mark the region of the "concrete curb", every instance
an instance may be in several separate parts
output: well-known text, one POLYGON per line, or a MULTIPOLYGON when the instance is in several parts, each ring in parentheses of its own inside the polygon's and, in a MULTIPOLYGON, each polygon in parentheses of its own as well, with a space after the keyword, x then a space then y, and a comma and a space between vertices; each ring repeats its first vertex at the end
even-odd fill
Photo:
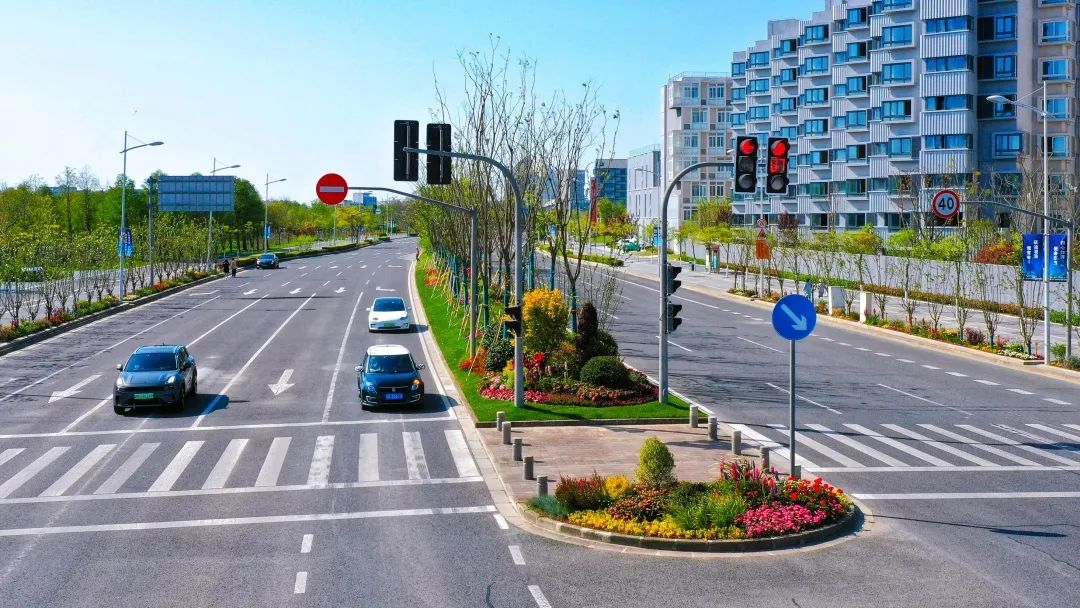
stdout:
POLYGON ((183 291, 224 277, 224 275, 214 275, 193 281, 187 284, 177 286, 127 302, 122 302, 107 309, 83 316, 53 327, 24 336, 7 343, 0 345, 0 356, 14 352, 45 340, 73 330, 84 325, 118 314, 175 294, 183 291))
POLYGON ((864 519, 859 506, 854 504, 853 509, 840 520, 820 528, 785 536, 755 539, 724 540, 672 539, 655 537, 635 536, 583 527, 545 517, 528 508, 524 512, 525 518, 535 525, 560 534, 602 543, 614 544, 675 553, 695 552, 706 553, 745 553, 799 548, 836 539, 853 532, 864 519))
MULTIPOLYGON (((922 348, 943 351, 980 361, 1014 369, 1037 373, 1045 376, 1080 384, 1080 373, 1047 365, 1027 363, 1023 360, 1009 358, 923 337, 871 326, 822 314, 818 316, 818 322, 870 336, 879 337, 922 348)), ((752 305, 771 310, 773 304, 727 293, 721 290, 684 283, 683 288, 697 293, 752 305)), ((628 275, 647 280, 656 280, 651 276, 646 274, 624 269, 628 275)))
MULTIPOLYGON (((689 418, 680 417, 676 418, 653 418, 631 419, 600 419, 578 420, 511 420, 512 428, 576 426, 616 426, 641 425, 687 424, 689 418)), ((496 424, 493 420, 492 422, 474 422, 477 428, 495 428, 496 424)))

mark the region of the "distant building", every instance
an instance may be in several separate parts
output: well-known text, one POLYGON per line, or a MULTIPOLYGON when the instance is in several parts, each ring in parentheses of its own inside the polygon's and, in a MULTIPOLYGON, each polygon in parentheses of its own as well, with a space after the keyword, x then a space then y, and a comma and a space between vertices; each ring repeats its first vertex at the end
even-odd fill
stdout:
POLYGON ((598 159, 595 165, 593 178, 596 184, 596 191, 597 199, 606 198, 619 205, 625 207, 627 203, 627 159, 598 159))
MULTIPOLYGON (((571 187, 571 201, 575 208, 579 210, 585 210, 589 208, 589 200, 586 194, 586 172, 583 170, 577 170, 571 187)), ((558 186, 558 176, 555 169, 550 169, 548 178, 543 185, 541 193, 541 197, 545 207, 550 207, 552 202, 556 197, 556 190, 558 186)))
POLYGON ((352 197, 352 203, 358 206, 365 207, 375 207, 377 203, 377 199, 373 194, 366 192, 355 192, 352 197))
POLYGON ((659 221, 659 203, 661 194, 661 146, 657 144, 630 151, 627 161, 627 211, 639 227, 639 233, 648 226, 659 221))

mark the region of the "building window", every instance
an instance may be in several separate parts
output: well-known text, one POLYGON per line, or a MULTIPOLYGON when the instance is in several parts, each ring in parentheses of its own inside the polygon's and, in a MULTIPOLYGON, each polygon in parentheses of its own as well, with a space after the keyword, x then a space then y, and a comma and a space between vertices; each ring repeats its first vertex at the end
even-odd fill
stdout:
POLYGON ((972 98, 968 95, 948 95, 946 96, 934 96, 925 98, 925 110, 930 111, 953 110, 970 110, 972 98))
POLYGON ((731 99, 734 101, 738 101, 745 100, 746 94, 746 89, 741 87, 732 88, 731 95, 731 99))
POLYGON ((786 39, 780 41, 780 45, 778 49, 778 55, 784 55, 791 54, 796 52, 798 47, 798 41, 795 39, 786 39))
POLYGON ((912 138, 893 138, 888 140, 887 145, 887 152, 890 157, 912 157, 912 138))
POLYGON ((699 108, 694 108, 691 113, 691 122, 696 125, 707 124, 708 122, 708 114, 707 110, 699 108))
POLYGON ((708 97, 711 99, 724 99, 724 85, 710 85, 708 89, 708 97))
POLYGON ((1069 118, 1070 112, 1069 114, 1068 98, 1048 98, 1047 103, 1047 112, 1052 118, 1065 119, 1069 118))
POLYGON ((926 20, 926 33, 931 34, 967 30, 971 30, 971 18, 967 16, 953 16, 955 17, 936 18, 926 20))
POLYGON ((804 74, 827 73, 829 68, 828 57, 826 56, 816 56, 807 58, 802 70, 804 74))
POLYGON ((847 152, 847 148, 836 149, 830 150, 830 158, 831 162, 835 162, 842 163, 848 160, 847 152))
POLYGON ((748 66, 751 68, 767 66, 769 65, 769 56, 768 52, 755 52, 749 54, 748 66))
POLYGON ((789 97, 785 98, 781 98, 778 104, 776 104, 778 112, 784 112, 795 111, 797 108, 797 99, 793 97, 789 97))
POLYGON ((881 47, 890 47, 908 45, 912 44, 912 24, 897 26, 882 28, 881 47))
MULTIPOLYGON (((985 97, 978 98, 977 114, 977 118, 983 119, 990 118, 1010 118, 1015 116, 1015 107, 1011 104, 996 104, 985 99, 985 97)), ((1016 94, 1005 94, 1003 96, 1011 100, 1015 100, 1016 94)))
POLYGON ((1069 140, 1068 136, 1062 135, 1056 135, 1047 137, 1046 147, 1051 157, 1064 157, 1069 155, 1069 140))
POLYGON ((819 135, 826 134, 828 131, 827 121, 823 119, 815 119, 811 120, 807 120, 804 124, 804 135, 819 135))
POLYGON ((753 79, 755 80, 750 80, 748 89, 751 94, 762 93, 768 92, 770 88, 768 79, 753 79))
POLYGON ((846 223, 847 227, 862 227, 866 225, 866 214, 858 213, 850 213, 846 215, 846 223))
POLYGON ((697 134, 693 135, 683 135, 683 148, 692 148, 697 149, 699 146, 699 138, 697 134))
POLYGON ((1011 54, 1006 55, 982 56, 978 58, 977 75, 978 79, 1008 79, 1016 77, 1016 56, 1011 54))
POLYGON ((847 45, 846 55, 848 61, 853 61, 857 59, 865 59, 867 56, 867 42, 854 42, 847 45))
POLYGON ((932 150, 971 149, 971 135, 967 134, 949 134, 947 135, 930 135, 924 136, 924 149, 932 150))
POLYGON ((898 101, 887 101, 882 104, 882 120, 910 120, 912 116, 912 104, 910 100, 900 100, 898 101))
POLYGON ((808 43, 823 42, 828 40, 828 25, 815 25, 813 26, 808 26, 804 31, 802 39, 804 43, 808 43))
POLYGON ((699 90, 698 85, 691 85, 687 86, 682 86, 682 97, 690 99, 699 99, 699 90))
POLYGON ((852 161, 865 160, 867 156, 867 145, 850 145, 846 147, 848 161, 852 161))
POLYGON ((803 95, 803 105, 825 104, 828 100, 828 89, 823 87, 821 88, 807 89, 803 95))
POLYGON ((911 8, 912 4, 912 0, 883 0, 881 4, 881 11, 898 10, 911 8))
POLYGON ((832 119, 833 130, 839 130, 847 128, 847 120, 846 116, 835 116, 832 119))
POLYGON ((748 118, 751 120, 765 120, 769 118, 769 110, 768 106, 753 106, 748 108, 748 118))
POLYGON ((855 77, 849 77, 846 82, 849 95, 864 94, 867 92, 867 76, 857 76, 855 77))
POLYGON ((850 179, 845 182, 844 181, 846 193, 850 195, 865 195, 867 191, 867 184, 865 179, 850 179))
POLYGON ((1043 80, 1067 80, 1069 76, 1068 71, 1068 64, 1066 59, 1061 58, 1042 61, 1042 67, 1041 71, 1043 80))
POLYGON ((848 27, 867 24, 867 10, 864 6, 864 8, 849 9, 847 12, 847 23, 848 27))
POLYGON ((745 62, 733 62, 732 65, 731 72, 733 77, 741 76, 745 75, 746 67, 745 62))
POLYGON ((888 178, 870 178, 868 185, 868 190, 872 192, 888 192, 888 178))
POLYGON ((745 114, 741 113, 731 113, 731 124, 734 126, 741 126, 745 125, 745 114))
POLYGON ((790 83, 794 83, 797 81, 797 77, 798 71, 794 68, 785 68, 780 70, 778 77, 779 83, 784 84, 790 83))
POLYGON ((864 110, 859 110, 857 111, 848 111, 846 114, 846 122, 848 128, 867 127, 867 112, 864 110))
POLYGON ((723 135, 708 135, 708 147, 715 149, 720 149, 725 147, 725 139, 723 135))
POLYGON ((1015 156, 1023 151, 1022 139, 1021 134, 994 134, 994 146, 993 151, 995 156, 1015 156))
POLYGON ((1041 42, 1046 43, 1053 43, 1064 42, 1069 39, 1069 25, 1067 21, 1046 21, 1041 24, 1041 42))
POLYGON ((779 137, 789 138, 789 140, 793 140, 797 139, 798 135, 798 131, 797 127, 781 127, 778 132, 779 137))
POLYGON ((833 86, 833 97, 835 98, 846 97, 848 93, 846 84, 837 84, 833 86))
POLYGON ((982 17, 978 19, 977 30, 977 37, 979 41, 1012 39, 1016 38, 1016 15, 999 15, 991 17, 982 17))
POLYGON ((956 55, 958 56, 936 57, 925 59, 926 72, 938 72, 964 70, 972 70, 973 58, 967 55, 956 55))
POLYGON ((902 63, 884 64, 882 67, 882 82, 887 83, 892 83, 911 82, 912 78, 912 64, 909 62, 902 63))

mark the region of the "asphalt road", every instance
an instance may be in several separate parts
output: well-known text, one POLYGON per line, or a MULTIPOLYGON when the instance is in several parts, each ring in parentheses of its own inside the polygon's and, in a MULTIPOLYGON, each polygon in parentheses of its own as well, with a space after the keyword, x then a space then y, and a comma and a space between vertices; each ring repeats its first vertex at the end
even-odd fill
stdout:
MULTIPOLYGON (((858 538, 796 552, 702 559, 632 555, 571 545, 526 534, 499 518, 476 466, 484 460, 463 447, 459 417, 441 396, 434 364, 424 370, 429 396, 423 410, 370 412, 358 408, 353 367, 372 343, 404 343, 420 360, 432 362, 422 343, 424 332, 375 336, 364 331, 365 309, 375 295, 406 295, 414 241, 404 240, 352 252, 288 262, 278 271, 249 271, 131 310, 0 359, 0 605, 9 606, 555 606, 911 606, 1040 606, 1076 604, 1073 498, 873 501, 878 521, 858 538), (184 341, 198 360, 200 397, 181 414, 114 415, 108 401, 116 365, 139 344, 184 341)), ((1040 401, 1051 396, 1075 402, 1075 388, 918 350, 879 345, 896 362, 818 339, 805 346, 812 399, 844 413, 803 407, 799 424, 819 422, 849 432, 842 423, 953 424, 1008 420, 1017 428, 1036 421, 1062 432, 1073 408, 1040 401), (880 383, 967 411, 969 416, 876 386, 880 383), (993 378, 1001 387, 974 385, 969 399, 954 388, 975 378, 993 378), (936 376, 898 362, 906 354, 914 361, 941 364, 936 376), (1033 395, 990 400, 1013 385, 1027 387, 1033 395), (944 370, 968 370, 966 379, 944 375, 944 370)), ((763 384, 782 370, 781 355, 735 337, 779 349, 753 309, 687 293, 686 323, 675 340, 690 351, 673 348, 673 385, 776 441, 783 438, 766 424, 782 420, 783 394, 763 384)), ((827 474, 854 492, 1035 491, 1077 489, 1072 472, 1052 467, 959 472, 857 471, 846 468, 827 474)), ((628 279, 615 328, 629 360, 647 369, 655 343, 648 283, 628 279)), ((999 457, 962 445, 959 449, 1001 464, 999 457)), ((867 454, 833 446, 868 466, 867 454)), ((812 455, 815 465, 836 465, 826 457, 812 455)), ((901 451, 894 457, 916 465, 917 459, 901 451)))

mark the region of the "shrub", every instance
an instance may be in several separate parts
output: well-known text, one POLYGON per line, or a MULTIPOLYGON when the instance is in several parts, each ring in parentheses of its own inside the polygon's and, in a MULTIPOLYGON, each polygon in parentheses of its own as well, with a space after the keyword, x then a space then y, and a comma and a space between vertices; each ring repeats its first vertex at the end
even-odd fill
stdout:
POLYGON ((618 500, 607 510, 613 518, 625 520, 650 521, 660 518, 663 514, 666 498, 666 490, 659 488, 652 488, 642 485, 637 485, 622 498, 618 500))
POLYGON ((1026 349, 1025 345, 1020 342, 1009 342, 1004 345, 1004 351, 1006 352, 1017 353, 1021 354, 1026 353, 1026 349))
POLYGON ((1062 344, 1053 344, 1050 349, 1050 352, 1055 362, 1064 363, 1067 351, 1066 345, 1062 344))
POLYGON ((489 349, 497 342, 501 339, 501 331, 502 325, 501 321, 496 321, 491 323, 485 328, 481 328, 482 333, 481 344, 485 349, 489 349))
POLYGON ((656 437, 650 437, 644 443, 639 454, 639 464, 636 471, 636 476, 641 483, 650 488, 658 488, 670 486, 675 483, 674 470, 675 464, 672 454, 665 444, 656 437))
POLYGON ((554 494, 558 499, 572 511, 596 510, 606 508, 612 503, 605 490, 604 479, 594 472, 592 476, 579 478, 569 477, 561 477, 554 494))
POLYGON ((476 348, 476 353, 474 357, 466 357, 459 363, 459 368, 463 371, 478 373, 484 373, 486 370, 487 352, 485 348, 481 346, 476 348))
POLYGON ((553 517, 561 519, 567 517, 569 511, 565 505, 558 500, 557 496, 549 495, 531 497, 527 504, 534 509, 553 517))
POLYGON ((685 506, 698 502, 710 489, 708 484, 697 482, 680 481, 671 489, 668 495, 668 504, 670 509, 680 505, 685 506))
POLYGON ((704 500, 706 513, 711 526, 718 528, 723 528, 733 525, 739 517, 745 514, 747 510, 747 504, 744 498, 737 494, 732 493, 728 494, 711 494, 704 500))
POLYGON ((968 344, 975 345, 983 344, 986 340, 986 334, 980 329, 971 327, 967 327, 965 330, 965 339, 968 344))
POLYGON ((597 310, 591 301, 586 301, 582 307, 578 315, 578 324, 577 326, 579 338, 585 341, 590 341, 596 338, 599 327, 599 322, 597 310))
POLYGON ((556 289, 535 289, 525 294, 522 312, 525 329, 524 344, 527 351, 547 353, 556 349, 566 336, 566 329, 569 319, 569 309, 560 291, 556 289))
POLYGON ((601 330, 597 330, 595 334, 591 338, 587 338, 580 332, 575 338, 574 345, 577 352, 577 366, 580 370, 590 359, 597 357, 608 356, 618 356, 618 347, 615 338, 608 332, 601 330))
POLYGON ((669 508, 669 514, 673 522, 682 530, 692 530, 705 529, 709 527, 709 519, 705 501, 700 496, 686 503, 674 504, 669 508))
POLYGON ((604 489, 609 498, 613 500, 621 499, 624 496, 632 489, 632 483, 629 478, 623 475, 612 475, 604 479, 604 489))
POLYGON ((1075 370, 1080 370, 1080 357, 1075 356, 1071 356, 1065 360, 1064 364, 1067 368, 1075 370))
POLYGON ((629 371, 618 357, 604 356, 591 358, 582 368, 579 375, 581 381, 591 385, 614 389, 626 388, 630 383, 629 371))
POLYGON ((493 343, 488 349, 485 364, 486 369, 491 370, 502 370, 508 362, 512 360, 514 353, 514 348, 511 342, 507 340, 501 340, 493 343))

